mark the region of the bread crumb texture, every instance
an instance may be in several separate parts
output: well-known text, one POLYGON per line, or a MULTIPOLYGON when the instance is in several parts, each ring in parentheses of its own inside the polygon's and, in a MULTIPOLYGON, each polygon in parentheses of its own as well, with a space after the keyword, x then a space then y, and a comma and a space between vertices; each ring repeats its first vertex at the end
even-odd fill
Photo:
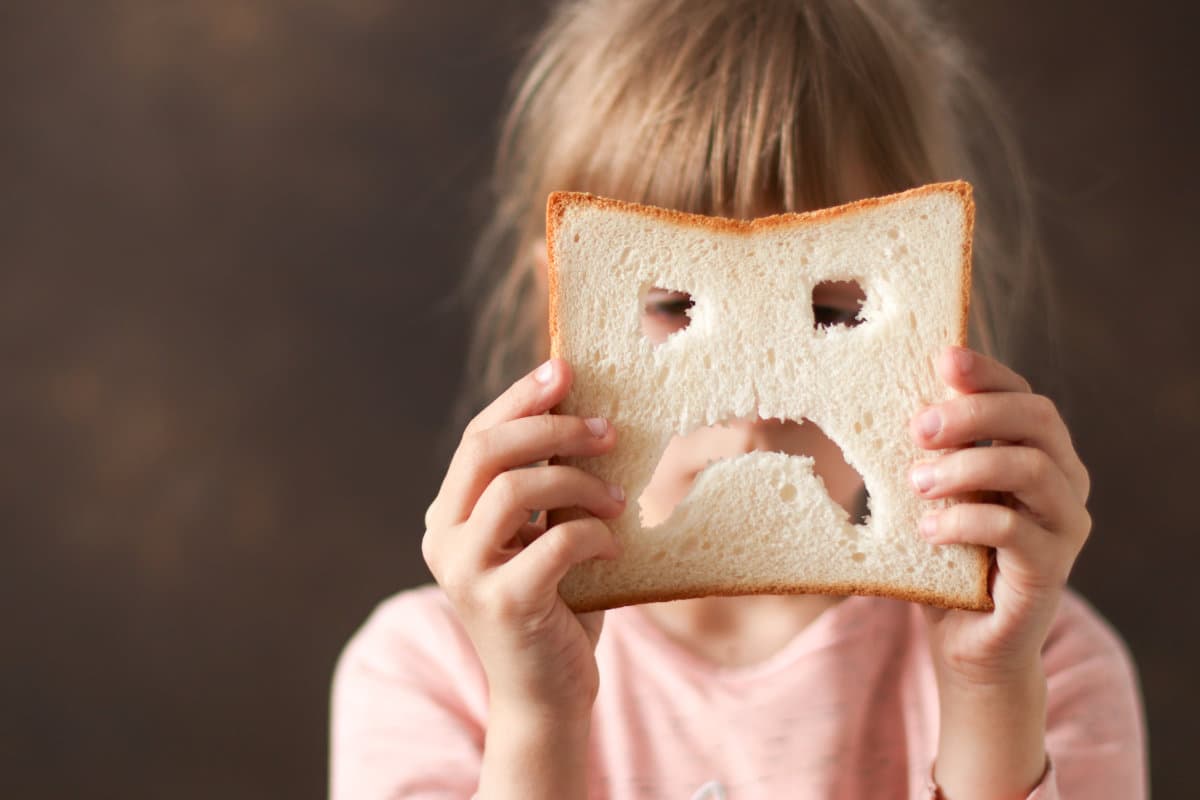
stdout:
MULTIPOLYGON (((916 531, 922 513, 955 501, 919 499, 907 484, 910 464, 936 455, 912 443, 907 422, 919 408, 954 396, 935 374, 935 357, 948 344, 966 345, 973 207, 969 185, 958 180, 818 211, 745 220, 706 217, 577 193, 554 192, 547 203, 551 351, 572 363, 576 381, 555 413, 607 416, 621 431, 615 449, 600 457, 558 459, 625 487, 630 502, 610 527, 625 545, 621 559, 578 564, 560 584, 560 593, 573 609, 584 610, 713 594, 811 593, 884 595, 947 607, 991 609, 987 588, 991 552, 982 547, 929 545, 916 531), (689 492, 665 521, 649 529, 641 526, 638 501, 670 439, 710 424, 753 416, 813 421, 840 446, 847 462, 863 476, 870 498, 870 515, 858 526, 829 496, 809 457, 758 451, 715 462, 699 474, 689 492), (642 334, 640 313, 652 286, 690 293, 690 324, 656 346, 642 334), (814 327, 812 291, 819 282, 856 280, 866 294, 857 326, 814 327)), ((550 513, 551 524, 581 512, 560 510, 550 513)))

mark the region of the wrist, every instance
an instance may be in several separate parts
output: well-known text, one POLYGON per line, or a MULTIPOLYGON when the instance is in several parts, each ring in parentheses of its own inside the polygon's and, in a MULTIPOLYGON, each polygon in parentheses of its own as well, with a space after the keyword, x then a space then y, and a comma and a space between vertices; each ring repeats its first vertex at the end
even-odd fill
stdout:
POLYGON ((519 798, 533 800, 544 798, 586 798, 590 715, 559 714, 549 709, 526 705, 502 704, 490 707, 478 797, 482 800, 498 800, 502 798, 519 798))
POLYGON ((931 647, 934 671, 940 691, 972 692, 976 690, 989 691, 1012 691, 1044 682, 1044 673, 1040 649, 1019 653, 1011 653, 1002 658, 996 657, 981 659, 947 654, 931 647))
POLYGON ((514 730, 536 736, 547 730, 576 735, 587 732, 590 726, 594 700, 564 703, 552 702, 519 694, 505 694, 491 693, 489 701, 489 725, 495 720, 514 730))
POLYGON ((571 709, 511 701, 497 701, 491 703, 488 716, 488 730, 495 728, 503 729, 508 735, 530 740, 559 739, 567 741, 586 740, 591 725, 591 710, 571 709))
POLYGON ((935 762, 934 778, 948 800, 967 800, 1001 798, 1024 798, 1040 781, 1045 769, 1046 682, 1039 663, 1036 669, 1006 673, 1001 680, 988 681, 947 679, 939 682, 940 720, 938 751, 935 762))

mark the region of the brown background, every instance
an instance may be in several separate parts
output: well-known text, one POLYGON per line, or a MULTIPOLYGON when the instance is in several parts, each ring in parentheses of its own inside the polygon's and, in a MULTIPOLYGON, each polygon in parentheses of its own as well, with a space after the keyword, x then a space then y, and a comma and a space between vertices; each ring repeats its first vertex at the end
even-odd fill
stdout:
MULTIPOLYGON (((312 797, 324 792, 328 679, 339 648, 379 598, 428 578, 418 551, 422 515, 449 455, 437 444, 457 385, 468 319, 460 307, 442 305, 480 219, 476 188, 487 163, 504 80, 541 6, 518 2, 135 0, 0 3, 0 522, 3 533, 3 655, 0 661, 0 795, 8 797, 312 797)), ((1073 579, 1131 643, 1145 684, 1157 796, 1180 796, 1193 784, 1198 653, 1193 586, 1200 531, 1189 509, 1200 430, 1196 247, 1196 15, 1188 5, 989 0, 954 6, 1011 103, 1042 189, 1043 221, 1062 296, 1051 312, 1062 338, 1057 357, 1039 340, 1012 364, 1059 403, 1093 477, 1094 534, 1073 579)))

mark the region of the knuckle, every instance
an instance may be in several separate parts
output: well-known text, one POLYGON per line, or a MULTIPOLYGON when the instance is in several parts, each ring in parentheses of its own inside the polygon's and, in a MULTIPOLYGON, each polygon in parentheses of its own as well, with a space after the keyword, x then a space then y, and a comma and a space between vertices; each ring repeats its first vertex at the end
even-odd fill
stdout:
POLYGON ((1090 496, 1091 484, 1090 474, 1086 467, 1080 466, 1080 482, 1082 489, 1082 502, 1086 504, 1090 496))
POLYGON ((1010 544, 1016 540, 1021 527, 1021 517, 1016 510, 1002 506, 995 506, 993 524, 998 542, 1010 544))
POLYGON ((1048 455, 1038 448, 1028 447, 1022 448, 1021 457, 1021 469, 1030 485, 1042 484, 1051 476, 1052 464, 1048 455))
POLYGON ((944 534, 953 538, 958 535, 962 527, 963 521, 963 515, 966 510, 964 504, 958 503, 947 507, 938 513, 937 518, 937 522, 939 533, 944 534))
POLYGON ((1033 396, 1034 400, 1032 410, 1033 416, 1040 426, 1044 426, 1053 422, 1058 418, 1058 412, 1057 407, 1053 400, 1046 396, 1038 394, 1033 396))
POLYGON ((487 461, 488 455, 493 445, 494 437, 488 429, 480 429, 464 437, 460 447, 463 463, 469 471, 476 472, 482 469, 487 461))
POLYGON ((1085 543, 1090 536, 1093 529, 1093 518, 1089 511, 1085 507, 1081 509, 1082 515, 1080 528, 1081 534, 1079 538, 1080 547, 1085 543))
POLYGON ((557 414, 543 414, 536 417, 538 429, 538 434, 540 437, 550 441, 555 441, 563 437, 566 432, 566 428, 571 418, 557 414))
POLYGON ((464 440, 483 429, 486 409, 478 413, 470 419, 464 428, 462 439, 464 440))
POLYGON ((515 471, 505 471, 500 473, 493 478, 489 488, 498 503, 505 508, 519 505, 521 496, 520 485, 521 478, 515 471))
POLYGON ((938 523, 939 533, 944 533, 953 538, 957 538, 965 531, 977 527, 979 521, 976 507, 972 504, 964 503, 957 503, 946 508, 938 517, 938 523))
POLYGON ((421 551, 424 562, 430 570, 436 574, 436 569, 435 564, 436 560, 436 556, 433 533, 431 530, 427 529, 423 535, 421 542, 421 551))
POLYGON ((435 578, 455 606, 469 610, 475 608, 474 597, 475 584, 457 563, 439 564, 439 569, 435 574, 435 578))
POLYGON ((522 600, 515 588, 509 581, 493 580, 476 591, 476 598, 477 608, 489 617, 501 620, 512 620, 520 615, 522 607, 522 600))
POLYGON ((977 475, 986 467, 986 463, 981 463, 973 451, 966 450, 950 454, 939 459, 936 463, 937 484, 947 491, 953 491, 961 487, 977 482, 977 475))
POLYGON ((981 396, 976 394, 963 396, 959 404, 961 409, 961 418, 960 425, 967 431, 974 431, 978 429, 979 425, 985 414, 985 410, 981 396))
POLYGON ((968 418, 974 423, 983 418, 985 411, 983 396, 979 394, 972 394, 967 396, 965 405, 967 410, 968 418))
POLYGON ((480 573, 468 573, 462 565, 447 565, 444 578, 440 583, 457 608, 472 614, 476 614, 486 607, 487 584, 480 573))
POLYGON ((546 554, 549 559, 556 564, 562 564, 570 561, 574 552, 576 539, 579 534, 580 525, 574 524, 583 520, 574 520, 557 526, 553 534, 546 540, 546 554))

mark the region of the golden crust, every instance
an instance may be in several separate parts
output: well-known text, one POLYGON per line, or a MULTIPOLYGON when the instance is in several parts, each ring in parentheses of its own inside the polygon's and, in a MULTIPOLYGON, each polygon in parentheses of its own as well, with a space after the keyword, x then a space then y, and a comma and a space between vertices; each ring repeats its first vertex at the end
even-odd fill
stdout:
MULTIPOLYGON (((667 223, 719 232, 751 235, 768 230, 834 219, 894 202, 937 193, 951 193, 957 195, 964 208, 964 242, 962 256, 963 289, 960 304, 958 346, 968 347, 967 324, 970 300, 972 245, 975 211, 971 185, 960 180, 925 185, 890 195, 866 198, 838 206, 802 212, 792 212, 745 220, 708 216, 598 196, 589 193, 556 191, 550 194, 547 203, 547 276, 549 303, 548 311, 551 358, 561 353, 557 299, 559 294, 555 244, 565 211, 572 206, 588 206, 638 214, 667 223)), ((990 612, 995 607, 990 594, 990 575, 995 556, 993 548, 974 547, 987 553, 975 582, 975 602, 881 584, 840 583, 819 585, 763 583, 744 586, 708 587, 670 591, 637 591, 610 595, 598 601, 575 604, 572 611, 585 612, 635 604, 668 601, 715 595, 782 594, 866 595, 886 597, 942 607, 990 612)), ((571 509, 548 511, 548 526, 572 518, 571 509)))
MULTIPOLYGON (((817 594, 835 596, 857 595, 883 597, 914 602, 943 608, 979 611, 991 611, 995 608, 991 598, 986 592, 986 577, 983 598, 980 602, 965 601, 930 592, 913 591, 884 584, 846 583, 811 585, 796 583, 756 583, 751 586, 733 586, 714 588, 700 587, 669 592, 658 592, 650 590, 611 594, 596 602, 583 602, 572 604, 570 609, 577 613, 610 609, 628 605, 673 601, 706 596, 740 596, 766 594, 817 594)), ((991 558, 987 562, 990 571, 991 558)))
MULTIPOLYGON (((802 212, 790 212, 746 220, 708 216, 608 198, 588 193, 555 191, 549 195, 547 205, 547 240, 553 265, 553 235, 558 229, 563 213, 571 205, 585 205, 644 215, 659 220, 686 226, 706 228, 713 231, 748 234, 785 226, 825 220, 915 197, 948 192, 959 196, 967 212, 966 226, 972 230, 974 221, 974 207, 970 183, 959 180, 925 185, 890 195, 866 198, 838 206, 802 212)), ((969 239, 964 255, 969 259, 970 249, 969 239)))

